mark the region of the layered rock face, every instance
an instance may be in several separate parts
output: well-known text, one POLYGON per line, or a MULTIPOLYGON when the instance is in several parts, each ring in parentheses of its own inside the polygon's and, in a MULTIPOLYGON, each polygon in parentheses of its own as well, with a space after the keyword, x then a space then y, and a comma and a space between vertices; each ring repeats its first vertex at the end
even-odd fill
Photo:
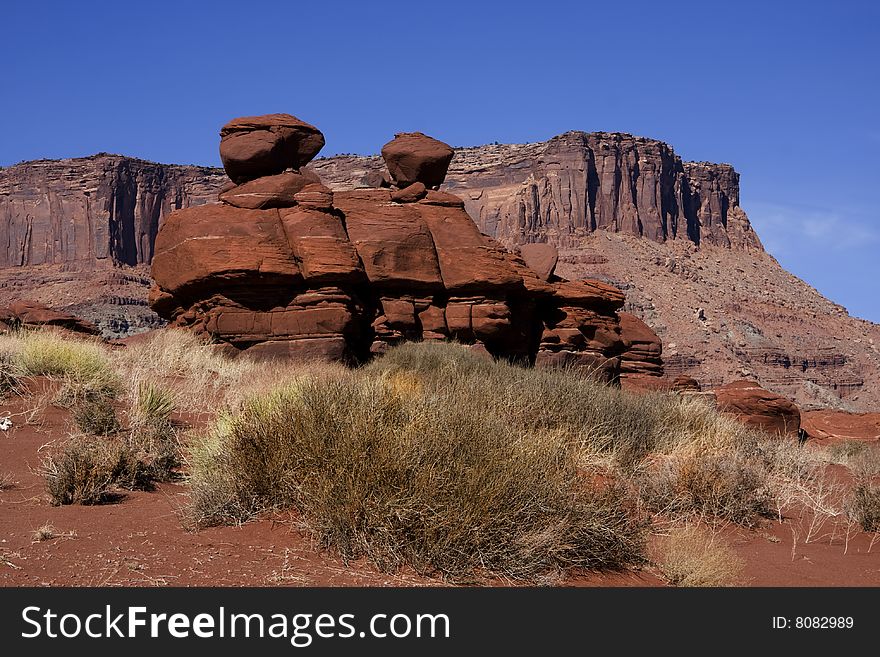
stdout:
POLYGON ((662 357, 662 342, 653 330, 639 318, 629 313, 619 312, 623 343, 626 351, 622 354, 621 376, 649 376, 662 377, 664 372, 662 357))
POLYGON ((802 426, 811 440, 817 440, 825 442, 862 441, 869 442, 880 442, 880 413, 865 413, 861 414, 830 410, 815 410, 802 413, 802 426))
MULTIPOLYGON (((546 242, 562 247, 578 247, 585 237, 599 230, 635 235, 660 242, 675 239, 741 249, 762 249, 761 244, 739 204, 739 175, 727 164, 683 162, 666 143, 622 133, 569 132, 542 143, 458 148, 444 187, 464 198, 466 209, 482 231, 509 247, 532 242, 546 242)), ((382 175, 382 162, 377 158, 346 157, 315 163, 316 171, 332 186, 347 187, 369 186, 382 175)))
POLYGON ((3 233, 0 242, 0 267, 25 267, 37 265, 62 265, 67 268, 87 270, 120 264, 133 265, 150 262, 158 229, 165 216, 173 210, 214 201, 218 188, 225 180, 212 168, 163 165, 112 155, 101 154, 88 158, 53 161, 35 161, 0 170, 0 223, 3 233))
POLYGON ((168 216, 156 239, 150 306, 175 325, 203 333, 256 357, 318 357, 357 363, 403 340, 453 339, 481 346, 492 355, 541 364, 573 363, 594 370, 607 380, 617 379, 623 344, 617 311, 625 297, 615 288, 595 281, 563 282, 553 275, 554 255, 545 253, 537 274, 522 260, 479 232, 458 197, 440 190, 453 149, 418 132, 399 135, 382 149, 388 158, 387 188, 368 188, 334 193, 303 168, 322 139, 314 128, 287 114, 234 120, 222 130, 221 154, 237 185, 223 189, 220 204, 179 210, 168 216), (225 144, 231 134, 236 139, 234 159, 225 144), (278 138, 278 126, 297 126, 278 138))

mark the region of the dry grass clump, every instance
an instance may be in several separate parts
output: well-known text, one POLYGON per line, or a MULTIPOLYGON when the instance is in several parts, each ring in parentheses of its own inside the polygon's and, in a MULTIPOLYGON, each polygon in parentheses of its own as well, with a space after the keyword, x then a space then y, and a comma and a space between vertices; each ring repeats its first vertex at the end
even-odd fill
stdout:
POLYGON ((738 585, 744 564, 737 554, 715 534, 694 524, 674 529, 664 540, 658 565, 662 573, 671 585, 682 587, 710 587, 733 586, 738 585))
POLYGON ((650 509, 674 517, 685 515, 708 516, 746 525, 753 525, 762 517, 769 515, 772 507, 769 464, 759 442, 751 440, 735 446, 708 448, 697 443, 685 445, 668 456, 661 457, 647 466, 641 478, 642 498, 650 509))
POLYGON ((5 471, 0 474, 0 491, 12 489, 17 485, 17 481, 14 475, 5 471))
POLYGON ((460 345, 428 343, 405 343, 363 369, 366 376, 406 375, 418 378, 428 390, 441 389, 453 391, 456 397, 479 399, 481 404, 523 431, 538 432, 561 432, 582 448, 595 453, 613 453, 621 463, 634 462, 665 439, 658 429, 659 412, 667 396, 630 394, 598 383, 590 377, 575 369, 530 369, 500 361, 492 362, 460 345))
POLYGON ((574 568, 619 567, 641 559, 643 529, 622 486, 613 484, 597 488, 589 485, 577 474, 574 444, 560 431, 525 431, 480 396, 464 396, 455 379, 443 385, 416 385, 410 377, 374 375, 356 373, 344 378, 303 377, 273 392, 252 398, 239 413, 223 417, 214 432, 195 448, 192 459, 192 513, 199 525, 241 521, 269 508, 298 508, 324 545, 337 549, 344 558, 367 556, 384 569, 393 569, 408 563, 422 572, 438 572, 457 578, 468 578, 478 570, 520 579, 534 579, 550 571, 574 568))
POLYGON ((828 446, 826 450, 829 460, 833 463, 847 465, 852 461, 856 460, 867 452, 872 449, 869 442, 862 440, 845 440, 828 446))
POLYGON ((4 351, 0 351, 0 399, 4 399, 11 394, 20 394, 22 390, 19 378, 19 373, 15 365, 14 355, 4 351))
POLYGON ((118 432, 121 426, 114 407, 111 400, 105 396, 99 394, 79 392, 76 399, 72 403, 71 409, 76 426, 83 433, 101 436, 107 436, 118 432))
POLYGON ((44 376, 60 378, 64 381, 72 396, 85 390, 88 394, 110 397, 116 396, 120 388, 120 381, 114 370, 105 348, 96 343, 72 338, 49 332, 25 332, 18 335, 16 349, 13 356, 15 366, 21 376, 44 376))
POLYGON ((855 484, 846 505, 846 510, 850 518, 860 525, 864 531, 873 533, 880 532, 880 480, 880 451, 875 447, 862 451, 857 457, 850 459, 850 468, 854 476, 855 484))
POLYGON ((146 476, 150 481, 168 481, 174 478, 182 462, 178 428, 170 417, 176 408, 175 397, 171 391, 156 385, 141 382, 137 389, 136 400, 129 415, 130 427, 125 439, 127 445, 143 468, 146 476))
POLYGON ((145 384, 159 385, 173 394, 177 412, 214 416, 226 409, 239 407, 244 400, 253 394, 270 389, 280 382, 308 371, 325 373, 329 375, 346 372, 342 364, 256 362, 246 357, 231 358, 225 355, 206 339, 183 330, 165 329, 152 333, 140 342, 131 344, 111 354, 118 368, 126 373, 130 398, 136 403, 138 391, 145 384))
POLYGON ((151 490, 157 481, 167 481, 174 478, 181 463, 181 454, 177 429, 169 418, 174 409, 173 399, 168 392, 154 386, 144 385, 139 390, 137 403, 129 414, 130 425, 123 431, 112 407, 104 397, 93 400, 79 400, 73 410, 77 425, 90 435, 75 436, 64 445, 59 452, 48 455, 43 465, 49 493, 54 504, 98 504, 114 500, 119 489, 140 490, 151 490))
POLYGON ((47 331, 20 331, 5 338, 4 342, 11 348, 11 368, 16 378, 27 376, 44 376, 60 380, 62 384, 55 403, 72 411, 74 420, 80 431, 98 435, 110 435, 120 428, 112 402, 122 389, 122 383, 113 366, 105 347, 95 342, 77 339, 47 331))
POLYGON ((60 535, 52 524, 47 523, 34 531, 33 538, 33 542, 44 542, 59 537, 60 535))

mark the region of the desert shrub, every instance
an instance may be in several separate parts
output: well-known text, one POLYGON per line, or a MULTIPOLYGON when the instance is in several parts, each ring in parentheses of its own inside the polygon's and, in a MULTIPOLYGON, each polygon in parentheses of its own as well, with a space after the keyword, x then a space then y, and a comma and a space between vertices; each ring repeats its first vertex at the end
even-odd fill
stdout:
POLYGON ((854 459, 857 459, 864 454, 871 448, 867 441, 853 440, 845 440, 831 445, 826 449, 830 460, 835 463, 847 464, 854 459))
POLYGON ((386 570, 409 564, 424 572, 438 571, 459 579, 482 569, 507 576, 530 579, 547 572, 575 567, 618 567, 640 559, 644 526, 631 514, 625 489, 619 485, 587 486, 576 471, 573 445, 563 432, 524 431, 480 397, 463 395, 454 382, 422 389, 407 377, 354 375, 342 378, 303 377, 271 393, 252 398, 239 413, 222 417, 216 429, 195 448, 192 458, 192 514, 199 525, 242 521, 263 510, 292 507, 301 512, 324 545, 337 549, 345 559, 366 556, 386 570))
POLYGON ((731 548, 710 532, 693 525, 674 529, 665 539, 658 565, 662 573, 671 585, 683 587, 707 587, 732 586, 738 583, 744 563, 731 548))
POLYGON ((51 454, 42 462, 48 490, 53 504, 58 505, 76 504, 91 505, 104 503, 112 499, 112 487, 125 467, 126 456, 115 443, 106 440, 79 436, 71 439, 63 446, 59 453, 51 454))
POLYGON ((684 448, 666 457, 658 457, 656 462, 649 464, 640 476, 641 496, 648 508, 670 515, 696 515, 709 516, 752 526, 760 517, 769 515, 772 505, 770 482, 770 466, 757 443, 745 443, 735 448, 715 449, 684 448))
POLYGON ((44 542, 59 537, 60 535, 52 524, 47 522, 33 532, 33 542, 44 542))
POLYGON ((681 444, 730 445, 737 443, 747 431, 733 421, 718 414, 716 410, 700 399, 661 393, 632 393, 598 382, 588 373, 569 368, 535 369, 500 361, 492 362, 461 345, 446 343, 406 343, 393 349, 366 367, 363 372, 369 376, 399 376, 403 373, 416 377, 426 390, 455 388, 457 396, 476 399, 524 431, 561 431, 588 452, 613 454, 619 465, 631 468, 652 452, 669 452, 681 444))
POLYGON ((163 425, 170 422, 171 415, 175 409, 175 400, 172 392, 154 384, 141 382, 137 391, 137 401, 135 410, 139 421, 148 424, 163 425))
POLYGON ((150 470, 125 439, 120 437, 106 438, 92 436, 76 435, 66 442, 58 452, 52 453, 43 461, 43 471, 51 501, 56 505, 78 504, 91 505, 111 502, 119 497, 118 489, 138 490, 148 490, 152 488, 153 480, 150 470))
POLYGON ((81 394, 73 404, 72 411, 74 421, 78 429, 84 433, 100 436, 106 436, 117 432, 120 428, 120 424, 111 400, 100 394, 81 394))
POLYGON ((631 462, 653 447, 657 439, 657 408, 666 396, 630 394, 598 382, 589 375, 574 369, 532 369, 501 361, 492 362, 461 345, 444 343, 408 343, 395 348, 365 368, 366 376, 399 376, 403 371, 416 376, 428 390, 453 390, 456 397, 477 399, 493 412, 507 418, 508 422, 524 431, 543 432, 560 431, 595 452, 614 452, 622 462, 631 462))
POLYGON ((182 462, 177 428, 171 418, 176 405, 173 392, 154 384, 141 383, 138 387, 136 401, 131 414, 131 424, 126 440, 128 446, 144 470, 144 474, 151 482, 172 480, 182 462))
POLYGON ((878 479, 880 475, 880 452, 875 448, 862 450, 858 456, 851 459, 850 465, 854 478, 854 484, 846 505, 847 514, 867 532, 880 532, 880 483, 878 479))

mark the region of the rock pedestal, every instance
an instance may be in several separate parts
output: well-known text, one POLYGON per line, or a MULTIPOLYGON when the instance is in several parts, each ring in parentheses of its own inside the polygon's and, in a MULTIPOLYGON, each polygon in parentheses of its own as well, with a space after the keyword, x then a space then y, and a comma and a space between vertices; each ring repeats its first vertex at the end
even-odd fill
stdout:
POLYGON ((458 196, 435 190, 443 182, 453 151, 449 146, 419 133, 400 134, 382 149, 392 181, 383 187, 334 193, 303 168, 325 142, 317 128, 286 114, 232 120, 221 132, 221 157, 233 183, 220 194, 220 203, 176 211, 169 216, 157 236, 153 272, 156 283, 149 300, 154 310, 174 325, 205 334, 241 352, 263 358, 320 358, 359 363, 403 340, 458 340, 495 356, 538 365, 577 365, 594 371, 605 380, 617 380, 622 355, 643 370, 654 372, 655 343, 631 332, 622 337, 618 314, 625 298, 617 288, 595 281, 566 282, 554 277, 555 248, 538 245, 516 256, 479 232, 458 196))

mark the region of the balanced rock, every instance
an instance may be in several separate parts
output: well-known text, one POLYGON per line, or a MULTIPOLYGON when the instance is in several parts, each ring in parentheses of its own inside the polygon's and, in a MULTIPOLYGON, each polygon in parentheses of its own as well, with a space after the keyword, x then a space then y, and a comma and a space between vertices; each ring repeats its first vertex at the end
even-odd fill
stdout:
POLYGON ((289 168, 298 169, 313 159, 324 145, 325 141, 321 131, 289 114, 270 114, 270 115, 236 118, 221 128, 220 153, 224 168, 233 182, 239 184, 265 176, 279 174, 289 168))
POLYGON ((455 340, 472 345, 477 352, 530 364, 580 366, 611 382, 618 378, 621 354, 625 351, 617 312, 625 298, 617 288, 595 281, 564 282, 551 276, 555 258, 551 253, 535 271, 521 258, 480 233, 458 196, 428 188, 442 184, 453 149, 419 133, 402 134, 382 150, 398 189, 375 187, 333 192, 306 172, 283 172, 283 168, 298 168, 317 152, 318 143, 309 141, 313 128, 286 114, 234 120, 224 128, 224 140, 245 154, 250 142, 269 145, 255 157, 223 158, 232 179, 248 179, 220 194, 220 205, 206 205, 172 212, 159 230, 153 264, 155 286, 150 295, 150 306, 175 326, 209 336, 223 348, 261 358, 318 358, 359 363, 404 340, 455 340))
POLYGON ((801 415, 797 406, 787 398, 765 389, 755 382, 746 380, 738 380, 720 387, 715 390, 719 410, 735 417, 748 426, 773 434, 783 436, 797 436, 801 425, 801 415))
POLYGON ((435 189, 443 183, 454 152, 450 146, 419 132, 397 134, 394 139, 383 146, 381 152, 393 181, 401 189, 421 181, 428 189, 435 189))

